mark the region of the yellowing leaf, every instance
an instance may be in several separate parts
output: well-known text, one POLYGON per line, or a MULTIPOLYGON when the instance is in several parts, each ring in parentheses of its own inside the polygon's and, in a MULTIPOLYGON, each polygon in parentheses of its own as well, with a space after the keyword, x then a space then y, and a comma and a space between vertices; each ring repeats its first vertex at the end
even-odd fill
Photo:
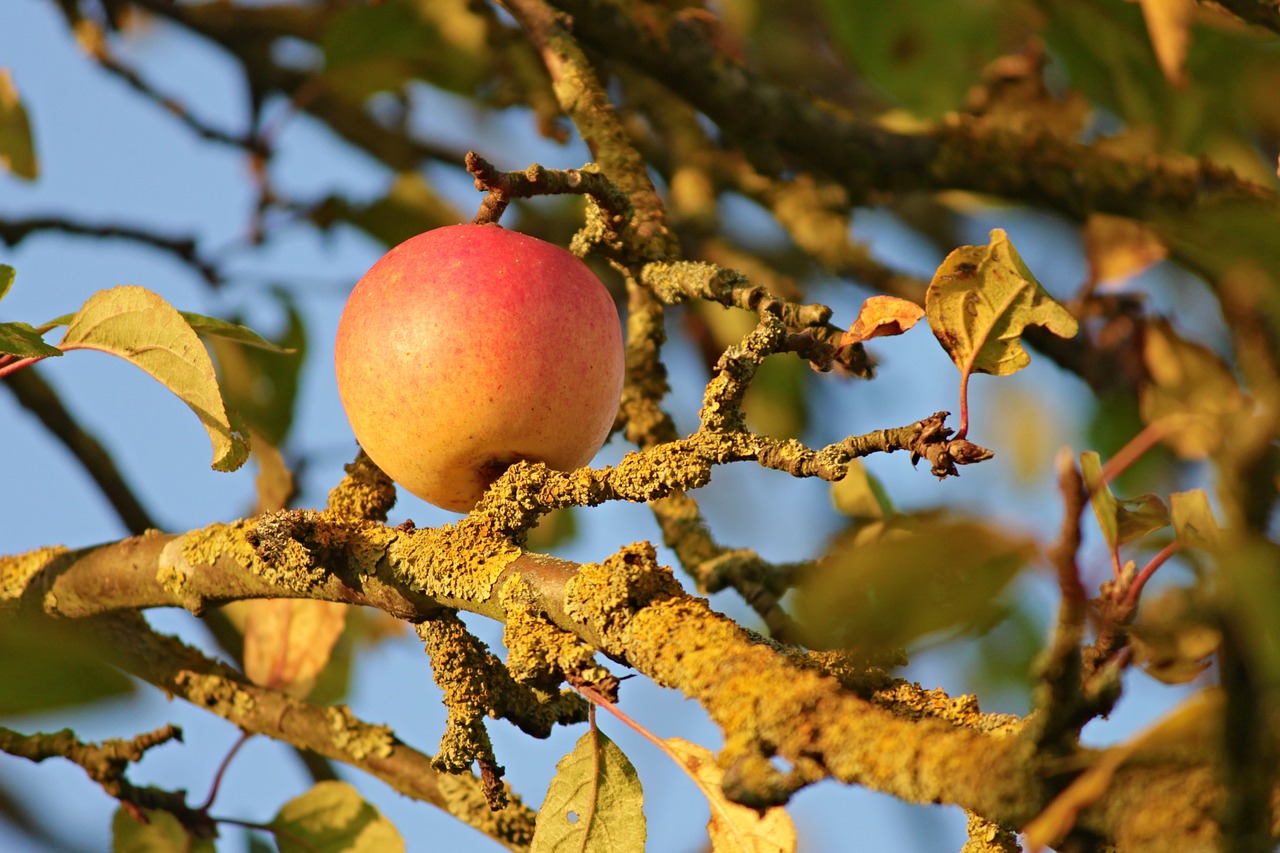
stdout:
POLYGON ((1030 358, 1019 341, 1027 325, 1041 325, 1060 337, 1073 337, 1079 328, 1076 319, 1046 292, 1026 266, 1002 229, 993 229, 989 246, 963 246, 950 253, 936 272, 926 292, 926 311, 932 331, 961 372, 960 426, 955 437, 964 438, 968 428, 967 383, 972 372, 1007 376, 1029 365, 1030 358))
POLYGON ((1143 356, 1149 379, 1139 390, 1139 405, 1142 418, 1148 424, 1160 423, 1166 427, 1165 441, 1181 458, 1202 458, 1217 449, 1232 420, 1244 408, 1245 398, 1231 370, 1216 354, 1204 347, 1180 338, 1168 323, 1161 320, 1150 320, 1144 330, 1143 356))
POLYGON ((900 335, 914 326, 924 315, 924 310, 914 302, 896 297, 884 295, 876 295, 865 300, 854 323, 842 336, 841 346, 860 342, 876 337, 900 335))
POLYGON ((309 693, 318 675, 327 663, 331 652, 344 627, 347 606, 339 603, 298 599, 256 599, 249 603, 244 629, 244 673, 257 684, 286 691, 302 698, 309 693))
POLYGON ((247 443, 233 426, 225 408, 208 352, 183 317, 157 294, 138 286, 121 286, 97 293, 73 316, 62 342, 62 349, 94 349, 124 358, 147 372, 180 397, 200 418, 210 437, 214 451, 213 469, 223 471, 236 470, 248 457, 247 443))
POLYGON ((680 738, 668 738, 665 742, 674 755, 698 782, 710 805, 709 836, 713 853, 793 853, 797 848, 797 834, 793 823, 783 807, 769 808, 762 814, 752 808, 729 801, 722 793, 723 772, 716 763, 714 754, 705 748, 680 738))
POLYGON ((881 520, 893 512, 892 504, 884 490, 882 484, 868 472, 861 460, 855 459, 850 462, 846 475, 831 485, 831 498, 838 512, 859 520, 881 520))
POLYGON ((114 814, 112 821, 112 853, 216 853, 213 840, 193 838, 173 814, 160 810, 145 810, 146 823, 136 820, 120 807, 114 814))
POLYGON ((1219 538, 1219 529, 1210 506, 1208 496, 1204 489, 1170 493, 1172 521, 1177 538, 1188 546, 1210 550, 1217 548, 1219 538))
POLYGON ((1083 230, 1084 244, 1092 281, 1103 285, 1122 282, 1144 271, 1167 256, 1168 251, 1151 227, 1135 220, 1106 214, 1091 214, 1086 221, 1083 230))
POLYGON ((394 826, 375 807, 364 800, 356 789, 348 783, 336 781, 323 781, 284 805, 269 825, 278 831, 274 836, 281 853, 402 853, 406 850, 404 840, 394 826))
POLYGON ((1179 87, 1185 87, 1188 82, 1185 63, 1191 39, 1191 26, 1195 8, 1194 0, 1139 0, 1154 51, 1163 74, 1170 83, 1179 87))
POLYGON ((557 770, 538 815, 531 853, 576 853, 595 851, 614 853, 644 853, 646 829, 643 811, 643 792, 635 769, 622 751, 601 732, 593 728, 581 737, 572 751, 557 763, 557 770))
POLYGON ((29 118, 22 104, 8 68, 0 68, 0 167, 28 180, 36 180, 39 171, 33 145, 29 118))

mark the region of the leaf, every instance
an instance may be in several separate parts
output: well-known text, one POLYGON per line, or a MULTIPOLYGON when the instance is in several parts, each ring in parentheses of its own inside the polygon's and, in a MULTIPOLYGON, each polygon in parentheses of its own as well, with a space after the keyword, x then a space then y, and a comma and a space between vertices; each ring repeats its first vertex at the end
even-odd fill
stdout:
POLYGON ((149 822, 143 823, 135 819, 122 808, 118 808, 112 818, 112 853, 215 853, 216 849, 212 840, 193 838, 172 813, 161 810, 143 810, 149 822))
POLYGON ((868 472, 861 459, 853 459, 850 463, 845 476, 831 485, 831 495, 834 506, 838 512, 859 520, 879 520, 893 514, 893 506, 880 481, 868 472))
POLYGON ((248 455, 248 444, 233 425, 226 411, 209 355, 195 333, 178 312, 155 293, 138 286, 121 286, 100 292, 90 298, 72 319, 62 342, 63 349, 92 349, 116 355, 138 366, 174 392, 197 414, 209 434, 214 450, 213 469, 232 472, 243 465, 248 455))
POLYGON ((841 346, 860 342, 876 337, 901 335, 915 325, 924 315, 924 309, 914 302, 896 297, 884 295, 876 295, 865 300, 854 323, 841 337, 841 346))
POLYGON ((1168 250, 1151 227, 1135 220, 1106 214, 1090 214, 1083 228, 1084 245, 1092 281, 1102 285, 1120 283, 1144 271, 1167 256, 1168 250))
POLYGON ((708 829, 712 853, 791 853, 797 849, 798 840, 796 830, 790 817, 782 806, 769 808, 762 814, 752 808, 729 801, 722 793, 724 771, 719 768, 711 751, 701 746, 679 738, 669 738, 664 741, 692 776, 699 780, 701 789, 708 799, 710 810, 708 829))
POLYGON ((568 853, 572 851, 607 851, 611 853, 644 853, 646 829, 643 811, 643 792, 635 769, 622 751, 603 733, 593 728, 579 739, 574 749, 557 763, 557 770, 538 815, 531 853, 568 853))
POLYGON ((12 287, 16 277, 16 270, 11 266, 0 263, 0 300, 3 300, 12 287))
POLYGON ((63 355, 62 351, 56 347, 46 343, 38 330, 26 323, 20 322, 0 323, 0 354, 14 355, 23 358, 43 358, 63 355))
POLYGON ((256 434, 251 434, 252 454, 258 464, 258 474, 255 480, 255 489, 257 494, 256 515, 285 509, 297 490, 294 478, 277 448, 256 434))
POLYGON ((1158 496, 1147 494, 1131 499, 1117 500, 1106 483, 1102 479, 1102 466, 1099 454, 1093 451, 1084 451, 1080 456, 1082 476, 1099 526, 1110 549, 1114 552, 1119 546, 1140 538, 1169 525, 1169 511, 1158 496))
POLYGON ((1191 40, 1191 25, 1195 9, 1193 0, 1139 0, 1154 51, 1165 78, 1180 89, 1187 86, 1186 59, 1191 40))
POLYGON ((1146 324, 1143 339, 1143 355, 1148 377, 1139 390, 1140 413, 1147 424, 1162 424, 1168 430, 1164 440, 1181 458, 1203 458, 1217 449, 1228 432, 1232 421, 1244 408, 1245 398, 1231 370, 1215 353, 1205 347, 1180 338, 1164 320, 1152 319, 1146 324))
POLYGON ((1062 839, 1073 827, 1080 812, 1102 799, 1116 773, 1124 763, 1132 759, 1159 760, 1178 756, 1190 761, 1195 755, 1210 752, 1221 736, 1223 694, 1220 689, 1212 688, 1196 694, 1129 742, 1103 751, 1095 756, 1093 765, 1079 775, 1035 818, 1023 828, 1027 853, 1034 853, 1062 839))
POLYGON ((941 632, 982 632, 1004 613, 994 600, 1036 551, 1031 543, 975 522, 926 516, 897 518, 891 528, 876 539, 861 538, 857 547, 838 547, 825 557, 797 593, 797 611, 808 636, 826 648, 847 648, 874 653, 902 648, 921 638, 941 632))
POLYGON ((1193 589, 1172 587, 1144 600, 1139 619, 1128 628, 1135 661, 1150 676, 1166 684, 1186 683, 1195 679, 1211 665, 1210 659, 1221 643, 1221 632, 1210 622, 1211 606, 1201 601, 1193 589))
POLYGON ((248 327, 217 318, 189 312, 179 312, 180 315, 198 335, 209 337, 217 337, 280 354, 294 354, 296 350, 280 346, 266 339, 248 327))
POLYGON ((39 170, 32 139, 30 120, 21 101, 9 68, 0 68, 0 167, 24 179, 35 180, 38 176, 39 170))
POLYGON ((1045 291, 1026 266, 1002 229, 994 229, 988 246, 964 246, 953 251, 938 269, 926 292, 926 311, 932 331, 961 372, 961 416, 956 438, 964 438, 968 428, 967 381, 973 372, 1007 376, 1027 366, 1031 360, 1019 341, 1027 325, 1041 325, 1057 336, 1069 338, 1078 332, 1078 321, 1045 291))
MULTIPOLYGON (((78 632, 53 620, 36 616, 0 616, 0 692, 0 715, 9 716, 85 704, 107 698, 129 695, 134 691, 129 679, 103 661, 100 650, 78 632)), ((4 565, 0 564, 0 577, 4 574, 4 565)))
POLYGON ((328 662, 330 654, 344 627, 347 606, 340 603, 300 599, 257 599, 250 602, 244 627, 244 672, 255 684, 285 691, 297 697, 305 697, 328 662))
POLYGON ((297 399, 300 373, 305 360, 308 340, 303 319, 290 295, 281 289, 271 292, 286 313, 286 324, 269 349, 242 346, 226 338, 216 337, 209 339, 208 343, 216 364, 222 393, 230 408, 243 417, 253 432, 260 435, 274 447, 283 447, 292 427, 297 399))
POLYGON ((1215 550, 1219 543, 1219 529, 1210 506, 1208 496, 1203 488, 1170 494, 1170 501, 1173 527, 1178 540, 1191 547, 1209 550, 1215 550))
POLYGON ((350 784, 338 781, 324 781, 318 783, 305 793, 285 804, 269 825, 278 831, 275 837, 281 853, 404 853, 405 842, 394 826, 350 784))

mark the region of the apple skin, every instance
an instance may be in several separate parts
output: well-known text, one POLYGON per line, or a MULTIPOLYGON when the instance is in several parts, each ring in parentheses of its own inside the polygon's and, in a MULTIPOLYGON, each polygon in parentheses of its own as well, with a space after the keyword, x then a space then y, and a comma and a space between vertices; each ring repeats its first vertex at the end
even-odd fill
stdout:
POLYGON ((585 466, 606 440, 619 408, 624 372, 624 352, 618 312, 606 288, 581 260, 558 246, 494 225, 464 225, 442 227, 413 237, 389 251, 360 280, 349 297, 339 323, 334 350, 339 395, 355 436, 373 461, 406 490, 433 504, 458 513, 471 510, 492 482, 511 464, 520 460, 540 461, 559 471, 585 466))

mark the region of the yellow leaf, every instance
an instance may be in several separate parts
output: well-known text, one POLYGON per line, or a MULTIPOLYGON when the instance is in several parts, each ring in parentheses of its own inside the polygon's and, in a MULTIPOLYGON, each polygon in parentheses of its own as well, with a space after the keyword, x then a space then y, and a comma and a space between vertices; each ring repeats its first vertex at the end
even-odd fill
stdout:
POLYGON ((722 794, 723 772, 716 763, 714 754, 706 748, 679 738, 668 738, 665 742, 674 756, 697 782, 708 799, 711 811, 708 829, 712 853, 793 853, 797 848, 797 834, 793 823, 783 807, 773 807, 761 814, 754 809, 730 801, 722 794))
POLYGON ((1194 0, 1139 0, 1157 60, 1166 79, 1172 84, 1181 88, 1188 84, 1185 62, 1191 39, 1191 24, 1195 9, 1194 0))
POLYGON ((343 630, 347 606, 336 602, 289 599, 260 599, 250 602, 244 627, 244 667, 246 675, 258 685, 284 690, 295 696, 305 697, 310 691, 318 675, 328 662, 333 647, 343 630))
POLYGON ((572 751, 557 763, 557 773, 550 784, 542 807, 538 812, 535 833, 530 849, 532 853, 584 853, 588 851, 609 851, 613 853, 644 853, 646 829, 643 811, 643 791, 634 767, 624 753, 603 733, 593 728, 581 737, 572 751))
POLYGON ((865 300, 855 322, 842 336, 841 345, 853 344, 876 337, 900 335, 914 326, 924 315, 924 310, 917 304, 908 300, 886 295, 876 295, 865 300))
POLYGON ((1120 283, 1144 271, 1167 256, 1168 250, 1149 226, 1135 220, 1104 214, 1091 214, 1086 221, 1083 230, 1083 238, 1092 281, 1102 285, 1120 283))
POLYGON ((988 246, 964 246, 953 251, 938 269, 926 293, 926 311, 933 333, 961 371, 960 426, 955 437, 964 438, 968 427, 967 384, 972 372, 1006 376, 1026 367, 1031 359, 1019 341, 1027 325, 1041 325, 1060 337, 1069 338, 1077 334, 1078 322, 1067 310, 1051 298, 1028 269, 1002 229, 994 229, 988 246))
POLYGON ((39 171, 33 145, 30 121, 8 68, 0 68, 0 168, 27 180, 36 180, 39 171))
POLYGON ((69 326, 61 344, 63 350, 92 349, 118 356, 141 368, 175 393, 197 414, 209 434, 214 450, 213 469, 232 472, 243 464, 248 455, 247 443, 228 415, 208 352, 186 320, 157 294, 139 286, 120 286, 94 294, 75 315, 52 322, 68 322, 69 326))

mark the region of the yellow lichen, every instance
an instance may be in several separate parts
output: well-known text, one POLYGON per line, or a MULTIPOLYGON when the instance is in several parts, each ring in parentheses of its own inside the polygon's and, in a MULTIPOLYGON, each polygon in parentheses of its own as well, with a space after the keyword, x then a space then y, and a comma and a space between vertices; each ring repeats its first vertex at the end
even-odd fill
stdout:
POLYGON ((255 556, 252 548, 244 538, 245 521, 238 521, 232 524, 212 524, 205 528, 191 531, 181 537, 181 554, 189 566, 209 565, 219 558, 230 557, 243 568, 248 569, 253 565, 255 556))
POLYGON ((31 580, 52 562, 52 560, 68 551, 66 547, 58 545, 35 550, 16 555, 0 557, 0 601, 15 600, 21 597, 26 590, 31 580))
POLYGON ((523 553, 519 548, 491 534, 486 524, 465 520, 457 524, 434 529, 400 533, 386 550, 398 570, 412 587, 432 597, 476 602, 488 600, 499 575, 523 553))
POLYGON ((339 748, 357 760, 362 760, 371 755, 384 758, 390 756, 394 748, 394 734, 389 727, 362 723, 351 712, 347 706, 339 704, 325 708, 325 715, 328 726, 333 735, 332 742, 339 748))

